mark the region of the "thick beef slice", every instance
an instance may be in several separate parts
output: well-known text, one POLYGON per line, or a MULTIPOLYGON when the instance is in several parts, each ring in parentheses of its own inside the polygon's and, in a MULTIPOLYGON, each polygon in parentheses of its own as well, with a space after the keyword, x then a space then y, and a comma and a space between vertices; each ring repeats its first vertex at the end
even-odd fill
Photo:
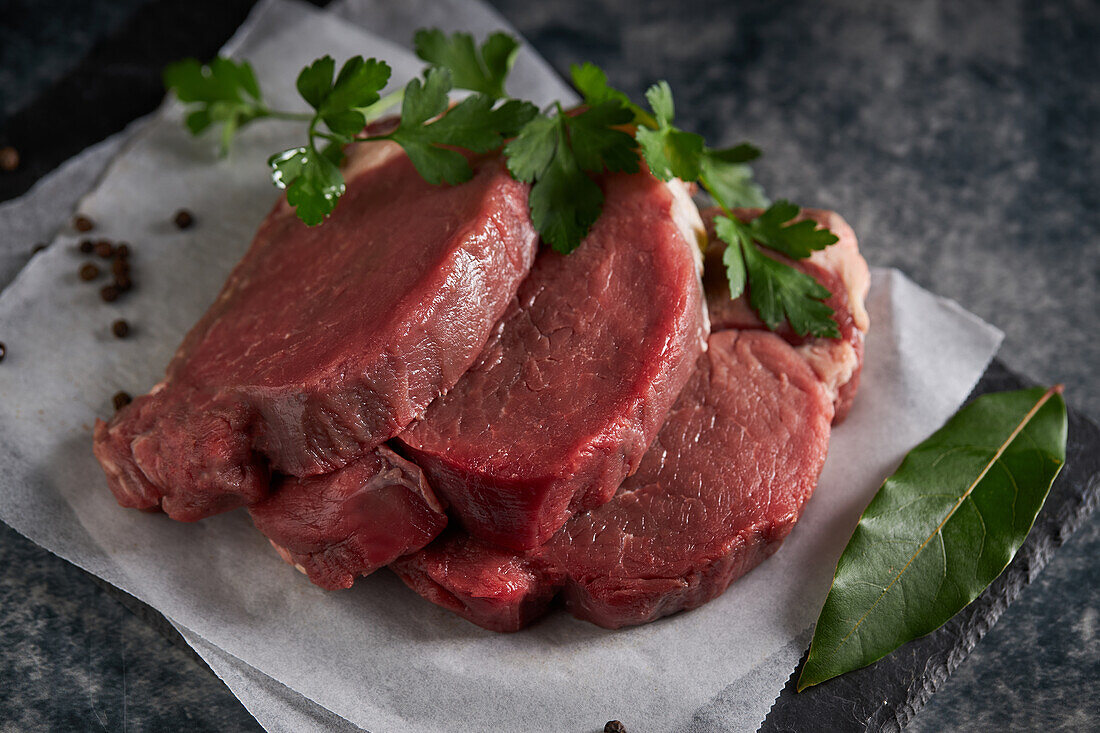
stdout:
POLYGON ((554 595, 561 593, 569 610, 578 617, 609 628, 645 623, 680 610, 697 607, 722 593, 731 582, 774 552, 799 518, 825 460, 833 410, 830 396, 805 360, 785 340, 768 332, 731 330, 711 335, 708 348, 636 474, 626 480, 609 503, 572 519, 543 546, 524 552, 509 552, 476 539, 454 527, 426 548, 396 561, 391 567, 418 593, 484 627, 499 631, 517 630, 542 613, 554 595))
POLYGON ((448 521, 446 515, 419 468, 381 446, 359 460, 331 473, 305 478, 283 477, 276 482, 272 496, 248 508, 256 527, 266 535, 284 559, 308 575, 311 581, 326 589, 348 588, 357 577, 368 574, 403 555, 421 548, 442 531, 448 521))
MULTIPOLYGON (((825 303, 832 308, 841 335, 840 339, 800 337, 785 322, 776 332, 797 347, 829 390, 836 407, 835 423, 840 423, 848 413, 858 387, 863 358, 864 336, 870 324, 864 304, 870 282, 868 266, 860 254, 853 230, 839 214, 828 210, 803 209, 795 220, 809 219, 830 230, 838 237, 838 242, 801 260, 793 260, 771 250, 764 249, 765 254, 792 266, 813 277, 832 293, 825 303)), ((710 240, 707 252, 704 279, 709 313, 713 330, 766 328, 749 305, 747 292, 737 299, 731 299, 721 257, 726 245, 714 235, 713 218, 722 211, 714 207, 703 212, 710 240)), ((741 209, 732 212, 741 219, 748 221, 761 214, 761 209, 741 209)))
POLYGON ((154 392, 95 427, 95 451, 121 504, 142 508, 161 507, 176 519, 192 520, 260 498, 265 492, 266 465, 282 473, 305 477, 341 468, 398 432, 455 383, 476 358, 534 260, 537 236, 529 220, 526 187, 511 178, 497 157, 473 159, 474 179, 459 186, 432 186, 422 179, 396 144, 384 142, 356 146, 347 163, 348 188, 331 218, 320 227, 306 227, 283 200, 263 222, 248 253, 232 273, 216 301, 187 336, 154 392), (210 404, 229 417, 210 417, 210 404))
POLYGON ((476 365, 445 395, 432 404, 423 418, 398 437, 404 449, 425 471, 467 530, 476 536, 516 550, 536 546, 547 540, 570 516, 608 501, 621 481, 636 469, 704 346, 706 324, 698 275, 699 216, 682 183, 664 184, 646 174, 610 174, 601 181, 606 199, 601 217, 577 250, 566 256, 544 248, 476 365))

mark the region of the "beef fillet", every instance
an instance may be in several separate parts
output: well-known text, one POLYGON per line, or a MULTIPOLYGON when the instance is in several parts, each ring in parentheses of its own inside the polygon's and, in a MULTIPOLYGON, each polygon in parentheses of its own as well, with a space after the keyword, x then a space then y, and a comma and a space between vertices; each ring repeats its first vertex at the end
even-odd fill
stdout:
POLYGON ((358 576, 367 575, 403 555, 423 547, 442 531, 448 518, 419 468, 381 446, 362 458, 332 473, 306 478, 284 478, 275 482, 273 495, 249 508, 253 521, 286 561, 308 575, 311 581, 326 589, 349 588, 358 576))
POLYGON ((235 268, 214 304, 185 338, 160 385, 95 429, 95 450, 120 505, 145 509, 160 507, 175 519, 192 520, 261 499, 267 492, 268 468, 299 477, 331 472, 359 458, 419 417, 431 401, 451 387, 474 361, 534 260, 536 235, 528 215, 527 187, 511 178, 498 157, 473 159, 474 178, 458 186, 433 186, 422 179, 396 143, 380 142, 354 146, 346 165, 347 191, 324 226, 307 228, 283 199, 263 222, 246 257, 235 268))
MULTIPOLYGON (((762 249, 766 255, 792 266, 814 278, 832 293, 825 303, 832 308, 841 335, 839 339, 800 337, 784 322, 776 332, 798 349, 825 384, 836 405, 834 424, 839 424, 847 415, 858 387, 863 362, 864 338, 870 324, 864 303, 870 284, 869 268, 860 253, 854 231, 839 214, 827 210, 803 209, 794 221, 811 220, 833 232, 838 238, 837 242, 800 260, 793 260, 769 249, 762 249)), ((736 329, 765 329, 765 325, 751 308, 747 292, 736 299, 730 299, 728 283, 721 260, 726 244, 714 235, 713 220, 722 210, 713 208, 703 212, 710 241, 707 251, 704 279, 708 308, 713 330, 736 329)), ((737 209, 732 213, 746 222, 761 214, 761 209, 737 209)))
POLYGON ((426 548, 396 561, 391 567, 415 592, 483 627, 501 632, 519 629, 541 614, 555 595, 562 594, 567 609, 578 617, 609 628, 645 623, 680 610, 694 608, 718 596, 733 581, 774 552, 793 527, 814 489, 826 456, 833 406, 827 390, 804 359, 785 341, 771 332, 732 330, 711 335, 708 348, 636 474, 626 480, 609 503, 570 520, 545 545, 525 552, 509 552, 452 528, 426 548))
POLYGON ((577 250, 566 256, 544 248, 480 358, 451 391, 433 403, 423 418, 398 437, 404 451, 421 466, 467 531, 477 537, 519 550, 543 544, 570 516, 607 502, 623 479, 635 471, 703 350, 707 328, 698 273, 698 240, 703 226, 682 182, 661 183, 647 173, 606 175, 602 180, 605 201, 602 215, 577 250))

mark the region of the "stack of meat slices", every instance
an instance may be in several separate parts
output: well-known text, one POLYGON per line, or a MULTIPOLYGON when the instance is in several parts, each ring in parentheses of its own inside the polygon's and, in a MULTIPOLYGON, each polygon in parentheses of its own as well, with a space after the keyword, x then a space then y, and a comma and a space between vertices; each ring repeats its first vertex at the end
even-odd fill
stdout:
POLYGON ((310 230, 284 202, 276 206, 214 304, 186 337, 159 385, 95 429, 95 450, 119 504, 191 521, 244 505, 281 555, 322 587, 336 589, 387 564, 420 595, 491 630, 515 631, 542 614, 557 596, 574 615, 608 627, 638 624, 709 601, 777 548, 799 517, 824 462, 831 425, 844 416, 856 391, 862 359, 868 273, 850 229, 835 213, 804 211, 839 236, 841 242, 794 264, 830 288, 841 339, 803 339, 788 331, 769 332, 717 276, 700 281, 701 255, 721 257, 683 183, 662 183, 648 174, 608 174, 600 180, 605 211, 579 248, 569 256, 541 248, 527 214, 527 187, 511 179, 496 156, 470 158, 475 176, 463 185, 436 188, 424 182, 398 147, 385 142, 359 145, 346 163, 347 191, 327 224, 310 230))

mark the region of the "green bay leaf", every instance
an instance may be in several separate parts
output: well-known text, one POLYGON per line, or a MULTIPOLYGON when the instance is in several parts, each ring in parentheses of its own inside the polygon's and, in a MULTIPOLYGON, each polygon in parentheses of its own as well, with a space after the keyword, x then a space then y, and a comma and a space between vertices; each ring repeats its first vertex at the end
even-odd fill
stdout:
POLYGON ((1065 459, 1066 409, 1059 389, 1034 388, 982 396, 958 412, 941 429, 911 451, 868 506, 838 562, 833 584, 824 604, 798 685, 799 690, 872 663, 905 643, 935 630, 978 596, 1003 571, 1025 539, 1065 459))

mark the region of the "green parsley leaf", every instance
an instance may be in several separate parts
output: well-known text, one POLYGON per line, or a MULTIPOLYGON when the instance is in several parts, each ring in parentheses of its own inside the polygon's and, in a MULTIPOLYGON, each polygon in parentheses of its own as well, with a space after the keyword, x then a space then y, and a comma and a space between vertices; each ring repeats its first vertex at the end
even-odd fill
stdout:
POLYGON ((313 61, 310 65, 303 68, 296 80, 296 87, 301 95, 309 105, 315 109, 319 107, 331 90, 333 85, 333 77, 335 69, 335 60, 330 56, 326 55, 313 61))
POLYGON ((606 74, 601 68, 589 62, 580 65, 572 64, 570 68, 572 80, 574 85, 584 98, 586 104, 594 105, 611 100, 620 102, 622 106, 629 108, 635 106, 624 92, 609 86, 606 74))
POLYGON ((443 68, 432 68, 427 71, 423 83, 418 79, 412 79, 406 87, 399 127, 391 134, 391 138, 402 146, 421 176, 434 185, 444 182, 455 184, 469 180, 473 173, 466 159, 460 152, 434 146, 434 135, 426 130, 431 126, 425 125, 428 120, 443 114, 447 109, 449 92, 452 87, 450 71, 443 68))
POLYGON ((793 224, 787 223, 798 215, 800 207, 785 200, 779 200, 760 215, 746 224, 753 239, 770 248, 795 259, 801 259, 838 241, 837 236, 827 229, 818 227, 816 221, 804 220, 793 224))
POLYGON ((180 101, 192 107, 184 121, 191 134, 198 135, 214 124, 223 124, 221 151, 225 155, 235 131, 255 119, 269 115, 252 68, 248 62, 237 62, 225 57, 217 57, 206 67, 195 59, 187 59, 171 64, 164 69, 163 78, 166 89, 175 93, 180 101))
POLYGON ((707 153, 708 157, 720 162, 729 163, 746 163, 756 159, 761 155, 760 149, 747 142, 743 142, 735 146, 724 149, 708 149, 707 153))
POLYGON ((450 71, 454 87, 482 93, 494 99, 505 98, 504 82, 513 64, 520 45, 514 37, 501 32, 492 33, 477 49, 471 34, 458 32, 448 35, 437 29, 421 29, 414 35, 414 46, 417 56, 433 65, 450 71))
POLYGON ((613 101, 607 101, 593 106, 577 115, 563 117, 568 130, 572 149, 578 165, 584 170, 592 172, 607 170, 634 173, 639 169, 635 140, 627 133, 614 127, 629 123, 633 118, 632 112, 613 101))
MULTIPOLYGON (((727 216, 717 216, 714 221, 717 236, 727 244, 723 256, 723 264, 726 269, 731 298, 735 299, 741 296, 744 291, 746 283, 746 269, 742 251, 745 234, 743 227, 739 226, 740 222, 736 222, 727 216)), ((751 239, 747 242, 751 247, 751 239)))
POLYGON ((660 180, 667 181, 674 177, 687 181, 699 180, 705 143, 700 135, 683 131, 673 126, 674 108, 671 90, 667 82, 662 81, 647 89, 646 96, 657 122, 657 130, 639 126, 636 137, 652 173, 660 180))
MULTIPOLYGON (((839 338, 840 334, 831 308, 823 302, 831 293, 810 276, 763 253, 754 241, 756 230, 751 225, 761 217, 748 223, 726 216, 718 216, 715 220, 716 235, 727 244, 723 257, 732 298, 740 297, 748 284, 750 305, 769 329, 775 330, 785 320, 789 322, 793 330, 800 335, 839 338)), ((788 202, 781 202, 768 211, 776 210, 771 216, 773 222, 784 215, 783 222, 790 219, 788 202)))
POLYGON ((559 108, 556 116, 539 115, 527 123, 515 139, 504 147, 510 173, 518 179, 533 184, 529 197, 532 220, 543 239, 559 252, 567 253, 576 248, 599 216, 602 209, 603 195, 599 187, 585 172, 598 173, 606 170, 636 173, 638 166, 635 140, 628 134, 614 127, 632 121, 632 113, 615 100, 606 100, 577 115, 567 115, 559 108))
POLYGON ((601 189, 580 167, 568 141, 564 116, 558 115, 553 118, 554 142, 548 164, 540 173, 529 194, 529 204, 533 223, 543 239, 559 252, 568 253, 577 247, 600 215, 604 198, 601 189))
POLYGON ((750 304, 770 330, 774 330, 786 319, 797 334, 831 338, 840 338, 839 330, 832 316, 834 311, 822 301, 830 296, 829 291, 807 274, 765 255, 754 245, 741 247, 748 275, 750 304))
POLYGON ((700 167, 700 179, 719 204, 727 208, 750 207, 765 207, 770 203, 765 195, 762 187, 754 181, 751 167, 743 163, 724 161, 714 153, 723 152, 708 150, 704 152, 700 167))
POLYGON ((366 124, 364 109, 379 101, 381 91, 389 80, 391 71, 389 66, 372 58, 365 60, 359 55, 347 60, 333 82, 335 63, 331 57, 324 56, 302 70, 297 80, 297 87, 301 95, 316 111, 317 115, 333 133, 348 139, 362 131, 366 124))
POLYGON ((515 139, 509 142, 504 149, 507 167, 514 178, 526 183, 532 183, 545 172, 552 162, 557 150, 560 121, 557 117, 538 115, 526 124, 519 132, 515 139))
POLYGON ((472 172, 465 156, 452 147, 477 153, 490 151, 502 145, 505 137, 517 134, 537 113, 537 108, 529 103, 511 99, 494 109, 494 99, 487 95, 477 94, 470 96, 447 111, 448 93, 451 87, 450 72, 442 68, 430 68, 422 84, 418 79, 412 80, 406 88, 399 127, 388 136, 403 147, 420 174, 432 184, 446 183, 455 184, 470 179, 472 172))
POLYGON ((345 189, 345 183, 337 163, 343 154, 341 145, 330 146, 322 153, 312 146, 293 148, 274 155, 267 161, 272 170, 272 178, 277 187, 286 189, 288 203, 295 207, 298 217, 309 226, 320 224, 332 211, 345 189))

